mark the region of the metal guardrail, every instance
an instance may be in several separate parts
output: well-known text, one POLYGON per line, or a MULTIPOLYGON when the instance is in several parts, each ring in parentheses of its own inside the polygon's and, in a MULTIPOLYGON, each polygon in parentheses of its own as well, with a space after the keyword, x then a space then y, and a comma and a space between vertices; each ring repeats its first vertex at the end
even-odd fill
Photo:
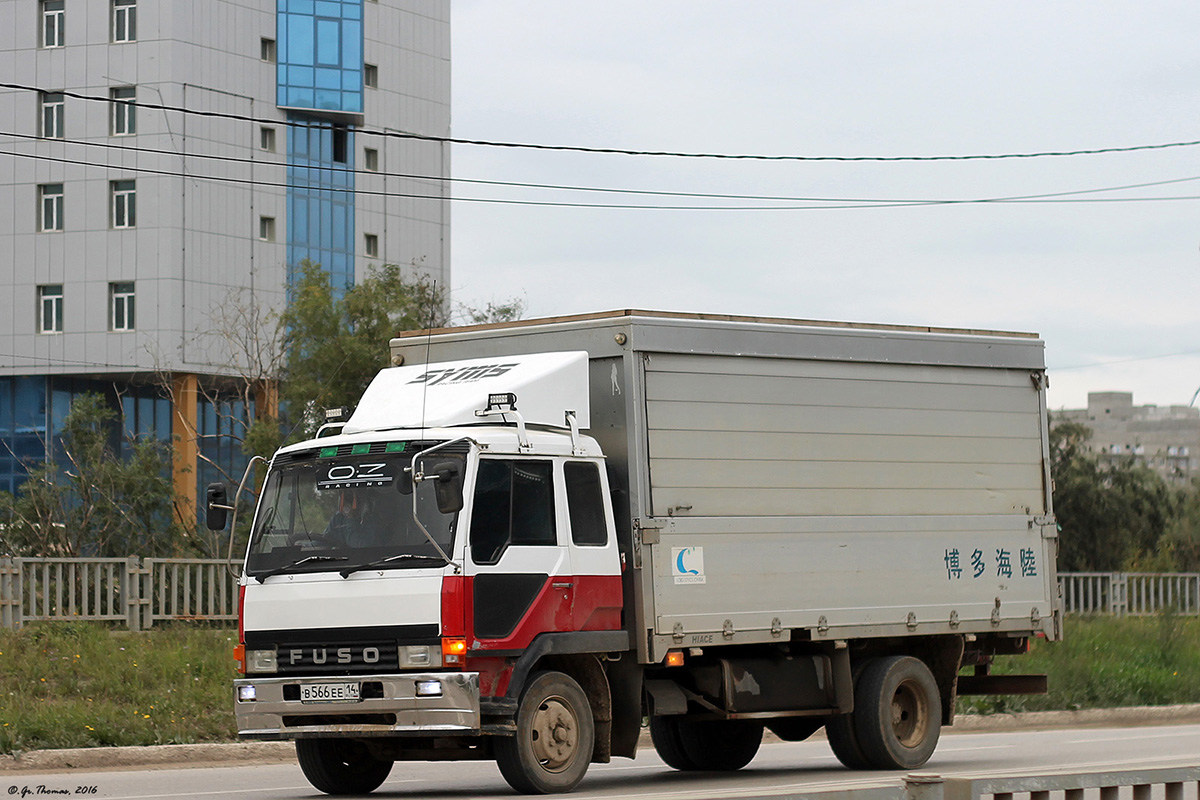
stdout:
POLYGON ((156 622, 172 620, 204 620, 237 621, 237 580, 229 575, 222 559, 164 559, 131 557, 124 558, 0 558, 0 626, 14 629, 26 622, 54 620, 84 620, 122 622, 131 630, 151 629, 156 622))
POLYGON ((1060 573, 1058 577, 1064 613, 1093 614, 1110 614, 1118 616, 1135 616, 1169 612, 1190 615, 1200 615, 1200 573, 1095 573, 1060 573))
POLYGON ((1080 772, 1077 768, 1015 775, 962 775, 944 776, 928 773, 907 774, 899 784, 872 784, 765 795, 742 795, 742 800, 833 800, 983 800, 1014 800, 1015 795, 1034 800, 1071 800, 1097 799, 1102 800, 1198 800, 1200 796, 1200 766, 1148 766, 1143 768, 1098 770, 1094 772, 1080 772))

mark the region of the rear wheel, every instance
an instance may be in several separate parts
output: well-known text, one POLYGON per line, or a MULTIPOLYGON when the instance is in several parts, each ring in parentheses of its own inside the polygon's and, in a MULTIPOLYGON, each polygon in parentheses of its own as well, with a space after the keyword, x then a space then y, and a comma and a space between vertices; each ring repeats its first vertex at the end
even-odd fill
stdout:
POLYGON ((935 680, 929 668, 919 659, 907 656, 895 656, 875 660, 867 665, 856 688, 854 720, 859 744, 865 757, 876 769, 913 769, 924 765, 932 755, 939 739, 942 714, 940 694, 935 680))
POLYGON ((755 756, 760 746, 763 733, 763 723, 744 720, 706 720, 693 722, 683 722, 679 731, 680 741, 684 751, 692 761, 698 764, 698 769, 713 771, 735 771, 747 765, 755 756))
POLYGON ((392 769, 393 762, 378 759, 371 755, 364 743, 354 740, 332 739, 297 739, 296 744, 297 758, 304 775, 315 788, 327 794, 335 795, 371 793, 384 782, 392 769))
POLYGON ((652 743, 657 753, 667 765, 677 770, 686 771, 693 771, 701 769, 701 765, 697 764, 685 751, 679 733, 683 721, 681 717, 673 716, 665 717, 651 717, 649 726, 652 743))
POLYGON ((784 741, 795 742, 807 740, 824 725, 824 720, 819 717, 791 717, 770 720, 765 723, 768 730, 784 741))
POLYGON ((651 717, 650 727, 651 737, 656 751, 667 765, 680 771, 735 771, 747 765, 757 753, 761 743, 763 732, 763 723, 740 720, 709 720, 693 721, 679 716, 651 717))
POLYGON ((856 770, 866 770, 871 768, 871 763, 864 754, 858 740, 855 717, 856 713, 839 715, 829 718, 825 726, 828 740, 833 753, 842 764, 849 769, 856 770))
POLYGON ((595 734, 592 712, 586 696, 575 680, 565 674, 557 672, 542 672, 534 675, 521 695, 516 721, 517 730, 515 736, 496 739, 495 747, 497 763, 504 778, 514 790, 527 794, 539 794, 571 791, 582 780, 591 760, 595 734))

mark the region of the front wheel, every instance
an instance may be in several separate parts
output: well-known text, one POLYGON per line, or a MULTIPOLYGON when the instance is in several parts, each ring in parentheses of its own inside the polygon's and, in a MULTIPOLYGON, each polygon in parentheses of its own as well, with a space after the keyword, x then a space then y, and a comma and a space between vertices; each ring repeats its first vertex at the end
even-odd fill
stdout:
POLYGON ((378 759, 371 755, 364 743, 358 741, 338 739, 297 739, 296 744, 297 758, 304 775, 316 789, 330 795, 363 794, 372 792, 385 781, 393 766, 393 762, 378 759))
POLYGON ((497 739, 495 745, 496 760, 502 775, 514 790, 527 794, 567 792, 575 788, 586 774, 591 758, 595 736, 593 716, 586 696, 576 681, 566 674, 555 672, 541 672, 534 675, 522 693, 516 719, 516 732, 514 736, 497 739))

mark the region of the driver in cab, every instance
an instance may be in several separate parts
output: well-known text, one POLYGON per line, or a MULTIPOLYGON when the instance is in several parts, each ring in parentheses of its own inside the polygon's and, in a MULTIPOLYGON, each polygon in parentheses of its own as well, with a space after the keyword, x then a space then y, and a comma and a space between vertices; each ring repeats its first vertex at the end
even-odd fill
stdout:
POLYGON ((373 547, 386 544, 388 539, 386 526, 375 511, 375 503, 369 492, 361 489, 341 489, 338 496, 337 509, 330 519, 322 537, 331 544, 340 545, 351 548, 373 547))

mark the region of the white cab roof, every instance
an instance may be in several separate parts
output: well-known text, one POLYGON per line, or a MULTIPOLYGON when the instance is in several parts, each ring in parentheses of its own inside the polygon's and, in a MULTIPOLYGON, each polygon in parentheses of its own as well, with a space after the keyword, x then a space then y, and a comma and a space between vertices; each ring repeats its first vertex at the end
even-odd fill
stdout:
POLYGON ((404 428, 433 428, 502 422, 500 415, 480 417, 475 414, 487 407, 489 394, 512 393, 518 398, 515 407, 527 424, 566 428, 565 413, 573 410, 581 430, 590 427, 588 356, 586 352, 556 352, 502 357, 494 357, 389 368, 381 371, 368 387, 355 411, 343 429, 344 434, 404 428))

